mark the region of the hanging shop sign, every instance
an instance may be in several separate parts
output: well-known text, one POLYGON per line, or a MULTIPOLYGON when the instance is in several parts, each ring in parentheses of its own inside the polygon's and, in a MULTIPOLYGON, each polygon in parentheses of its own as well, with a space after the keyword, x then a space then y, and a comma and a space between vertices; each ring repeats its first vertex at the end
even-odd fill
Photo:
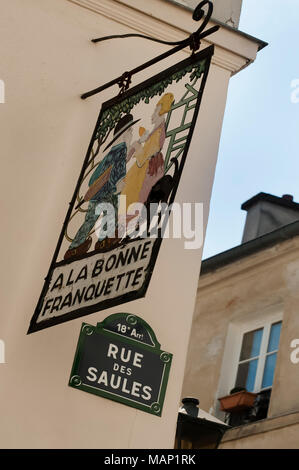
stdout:
POLYGON ((194 55, 103 104, 83 165, 44 286, 30 325, 29 333, 145 296, 158 254, 167 221, 187 156, 207 77, 213 50, 212 46, 194 55), (167 206, 166 217, 161 218, 161 203, 167 206), (151 211, 152 206, 157 208, 156 219, 151 211), (154 220, 159 230, 150 230, 154 220))
POLYGON ((102 322, 94 326, 84 323, 82 325, 69 383, 71 387, 125 404, 157 416, 161 416, 172 358, 172 354, 162 351, 154 333, 150 326, 138 316, 125 313, 118 313, 108 317, 102 322))

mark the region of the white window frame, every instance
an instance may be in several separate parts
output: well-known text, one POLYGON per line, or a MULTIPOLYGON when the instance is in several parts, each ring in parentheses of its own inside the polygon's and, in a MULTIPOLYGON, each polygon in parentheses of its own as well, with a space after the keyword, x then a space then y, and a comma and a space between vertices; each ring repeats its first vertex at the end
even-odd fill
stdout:
MULTIPOLYGON (((264 328, 258 364, 255 383, 254 393, 260 392, 261 388, 266 358, 270 353, 267 354, 267 350, 271 325, 278 322, 283 321, 283 312, 281 306, 275 306, 258 312, 244 314, 234 319, 229 323, 228 328, 221 369, 218 389, 215 398, 214 408, 218 415, 221 416, 220 407, 218 399, 229 394, 230 390, 234 388, 238 370, 240 354, 243 340, 243 335, 248 332, 262 328, 264 328)), ((273 387, 269 387, 262 389, 265 390, 273 387)), ((274 379, 275 381, 275 372, 274 379)))
POLYGON ((254 326, 248 330, 246 326, 240 330, 240 337, 238 338, 239 354, 234 365, 235 373, 233 384, 231 388, 235 387, 235 383, 237 378, 238 368, 241 363, 250 362, 255 359, 258 359, 258 362, 255 380, 255 384, 254 388, 251 392, 256 393, 273 387, 271 386, 262 388, 262 383, 263 379, 266 360, 267 356, 272 355, 279 350, 272 351, 268 353, 267 350, 270 337, 271 328, 273 324, 277 323, 282 320, 275 321, 271 320, 257 327, 254 326), (262 337, 260 348, 259 355, 251 358, 248 360, 239 361, 243 338, 246 333, 257 330, 263 328, 262 337))

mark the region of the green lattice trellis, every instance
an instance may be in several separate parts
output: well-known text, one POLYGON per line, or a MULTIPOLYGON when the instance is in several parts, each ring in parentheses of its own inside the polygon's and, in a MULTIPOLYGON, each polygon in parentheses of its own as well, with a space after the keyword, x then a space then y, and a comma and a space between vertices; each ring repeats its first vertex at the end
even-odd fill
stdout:
POLYGON ((186 74, 190 73, 190 81, 200 78, 206 67, 206 59, 204 59, 199 62, 188 66, 184 69, 174 73, 167 78, 147 88, 146 88, 115 105, 103 112, 99 128, 97 134, 97 139, 103 142, 107 135, 115 126, 122 114, 129 113, 142 99, 147 105, 152 97, 162 95, 166 88, 174 82, 180 81, 186 74))

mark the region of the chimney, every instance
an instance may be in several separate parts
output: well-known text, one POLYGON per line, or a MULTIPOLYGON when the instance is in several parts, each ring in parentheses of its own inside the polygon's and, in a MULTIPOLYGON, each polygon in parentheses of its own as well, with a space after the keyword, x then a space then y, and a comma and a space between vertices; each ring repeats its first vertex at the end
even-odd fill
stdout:
POLYGON ((274 196, 266 193, 261 192, 244 203, 242 204, 241 209, 247 211, 246 221, 243 234, 242 243, 252 240, 277 229, 283 226, 299 220, 299 204, 293 201, 293 195, 286 194, 281 197, 274 196))

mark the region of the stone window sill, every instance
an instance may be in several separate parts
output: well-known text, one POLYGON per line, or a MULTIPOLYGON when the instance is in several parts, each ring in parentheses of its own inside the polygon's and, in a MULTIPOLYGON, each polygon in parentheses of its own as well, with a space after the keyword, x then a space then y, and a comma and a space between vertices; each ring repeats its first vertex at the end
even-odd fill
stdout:
POLYGON ((299 411, 297 410, 286 414, 272 417, 262 420, 236 427, 227 431, 224 436, 221 442, 223 443, 226 442, 243 438, 257 434, 271 431, 277 429, 282 428, 293 425, 299 423, 299 411))

